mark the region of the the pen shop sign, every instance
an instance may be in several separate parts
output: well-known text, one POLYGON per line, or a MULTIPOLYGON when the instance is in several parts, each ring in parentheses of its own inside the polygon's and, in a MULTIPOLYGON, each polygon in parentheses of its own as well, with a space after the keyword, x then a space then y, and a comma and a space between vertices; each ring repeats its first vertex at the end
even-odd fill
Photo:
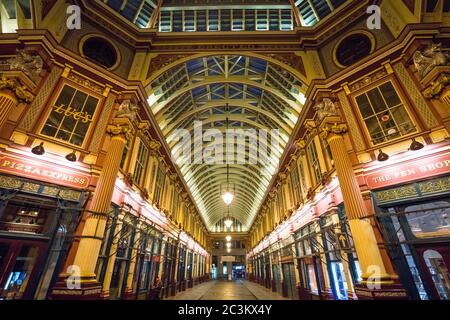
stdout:
POLYGON ((79 173, 72 170, 61 167, 48 165, 28 159, 24 159, 10 155, 6 155, 4 156, 0 156, 0 172, 11 174, 37 180, 65 186, 78 189, 84 189, 88 187, 90 183, 90 175, 79 173))
POLYGON ((417 180, 444 174, 450 173, 450 154, 445 154, 417 160, 376 171, 365 176, 366 182, 369 188, 373 189, 377 189, 399 184, 411 182, 417 180))

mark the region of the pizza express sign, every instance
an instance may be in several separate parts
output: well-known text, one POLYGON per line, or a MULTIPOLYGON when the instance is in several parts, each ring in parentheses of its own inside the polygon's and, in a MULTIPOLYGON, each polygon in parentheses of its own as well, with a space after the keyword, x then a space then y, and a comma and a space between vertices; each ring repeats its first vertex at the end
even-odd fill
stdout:
POLYGON ((29 160, 11 156, 0 157, 0 171, 3 172, 20 176, 70 187, 80 189, 84 189, 88 187, 90 183, 90 176, 85 174, 81 174, 65 168, 55 166, 51 166, 29 160))
POLYGON ((389 168, 376 171, 365 176, 366 182, 369 188, 376 189, 387 187, 393 185, 411 182, 415 180, 423 179, 434 176, 450 173, 450 154, 446 154, 413 161, 408 163, 395 166, 389 168))

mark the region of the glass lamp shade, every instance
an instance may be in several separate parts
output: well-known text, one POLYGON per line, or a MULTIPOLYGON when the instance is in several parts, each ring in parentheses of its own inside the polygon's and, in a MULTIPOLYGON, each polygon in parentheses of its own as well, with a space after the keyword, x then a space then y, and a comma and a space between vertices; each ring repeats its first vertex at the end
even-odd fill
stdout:
POLYGON ((227 242, 231 241, 232 237, 228 235, 227 237, 226 235, 226 240, 227 242))
POLYGON ((231 243, 227 242, 229 243, 226 243, 226 246, 229 250, 231 247, 231 243))
POLYGON ((224 223, 226 227, 226 228, 230 228, 232 226, 233 222, 230 218, 227 218, 224 222, 224 223))
POLYGON ((232 202, 234 198, 234 194, 228 191, 227 191, 222 194, 222 198, 226 205, 230 205, 232 202))
POLYGON ((228 248, 227 251, 229 254, 231 251, 231 249, 228 248))

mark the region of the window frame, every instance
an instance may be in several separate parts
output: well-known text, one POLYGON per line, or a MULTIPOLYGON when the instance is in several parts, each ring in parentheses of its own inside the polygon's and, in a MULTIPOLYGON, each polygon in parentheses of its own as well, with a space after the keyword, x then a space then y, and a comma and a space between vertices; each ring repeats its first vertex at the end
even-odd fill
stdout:
POLYGON ((86 150, 92 142, 91 139, 94 131, 93 127, 96 127, 98 121, 104 110, 105 96, 94 92, 78 84, 67 79, 63 79, 56 87, 55 93, 50 98, 47 102, 44 108, 46 114, 41 119, 39 124, 36 127, 35 133, 43 140, 61 144, 75 150, 86 150), (92 120, 86 133, 82 144, 78 146, 67 141, 43 134, 42 132, 53 110, 54 105, 60 96, 63 90, 66 85, 97 99, 98 101, 92 120))
POLYGON ((392 75, 378 80, 367 86, 351 93, 348 97, 351 102, 353 110, 358 122, 360 128, 363 128, 364 134, 364 138, 369 149, 378 149, 391 144, 405 140, 410 139, 411 137, 416 135, 423 130, 423 129, 419 122, 415 112, 413 104, 406 97, 401 86, 393 75, 392 75), (363 117, 356 99, 357 97, 383 85, 391 81, 392 85, 407 113, 415 130, 408 134, 399 136, 399 137, 376 144, 374 143, 363 117))

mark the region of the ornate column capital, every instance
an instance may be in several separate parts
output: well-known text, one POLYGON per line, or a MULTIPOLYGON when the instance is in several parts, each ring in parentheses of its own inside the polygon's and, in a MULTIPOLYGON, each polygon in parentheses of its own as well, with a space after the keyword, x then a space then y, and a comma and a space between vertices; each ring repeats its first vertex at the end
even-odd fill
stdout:
POLYGON ((126 118, 114 118, 111 123, 107 126, 106 132, 112 137, 121 137, 126 140, 128 141, 132 139, 133 135, 133 128, 132 124, 130 120, 126 118))
POLYGON ((440 95, 444 90, 450 83, 450 73, 441 73, 438 78, 434 81, 433 80, 430 84, 423 92, 424 97, 428 99, 439 98, 440 95))
POLYGON ((302 150, 305 149, 306 145, 306 141, 304 139, 300 139, 295 142, 295 143, 298 150, 302 150))
POLYGON ((31 103, 34 99, 35 96, 30 91, 27 87, 22 85, 15 79, 10 79, 6 77, 5 78, 4 74, 0 80, 0 90, 7 90, 20 102, 31 103))
MULTIPOLYGON (((348 128, 347 124, 343 123, 334 122, 324 122, 324 123, 321 127, 321 132, 320 134, 321 138, 329 140, 330 139, 335 136, 341 136, 348 132, 348 128)), ((329 119, 332 120, 334 119, 329 119)))

